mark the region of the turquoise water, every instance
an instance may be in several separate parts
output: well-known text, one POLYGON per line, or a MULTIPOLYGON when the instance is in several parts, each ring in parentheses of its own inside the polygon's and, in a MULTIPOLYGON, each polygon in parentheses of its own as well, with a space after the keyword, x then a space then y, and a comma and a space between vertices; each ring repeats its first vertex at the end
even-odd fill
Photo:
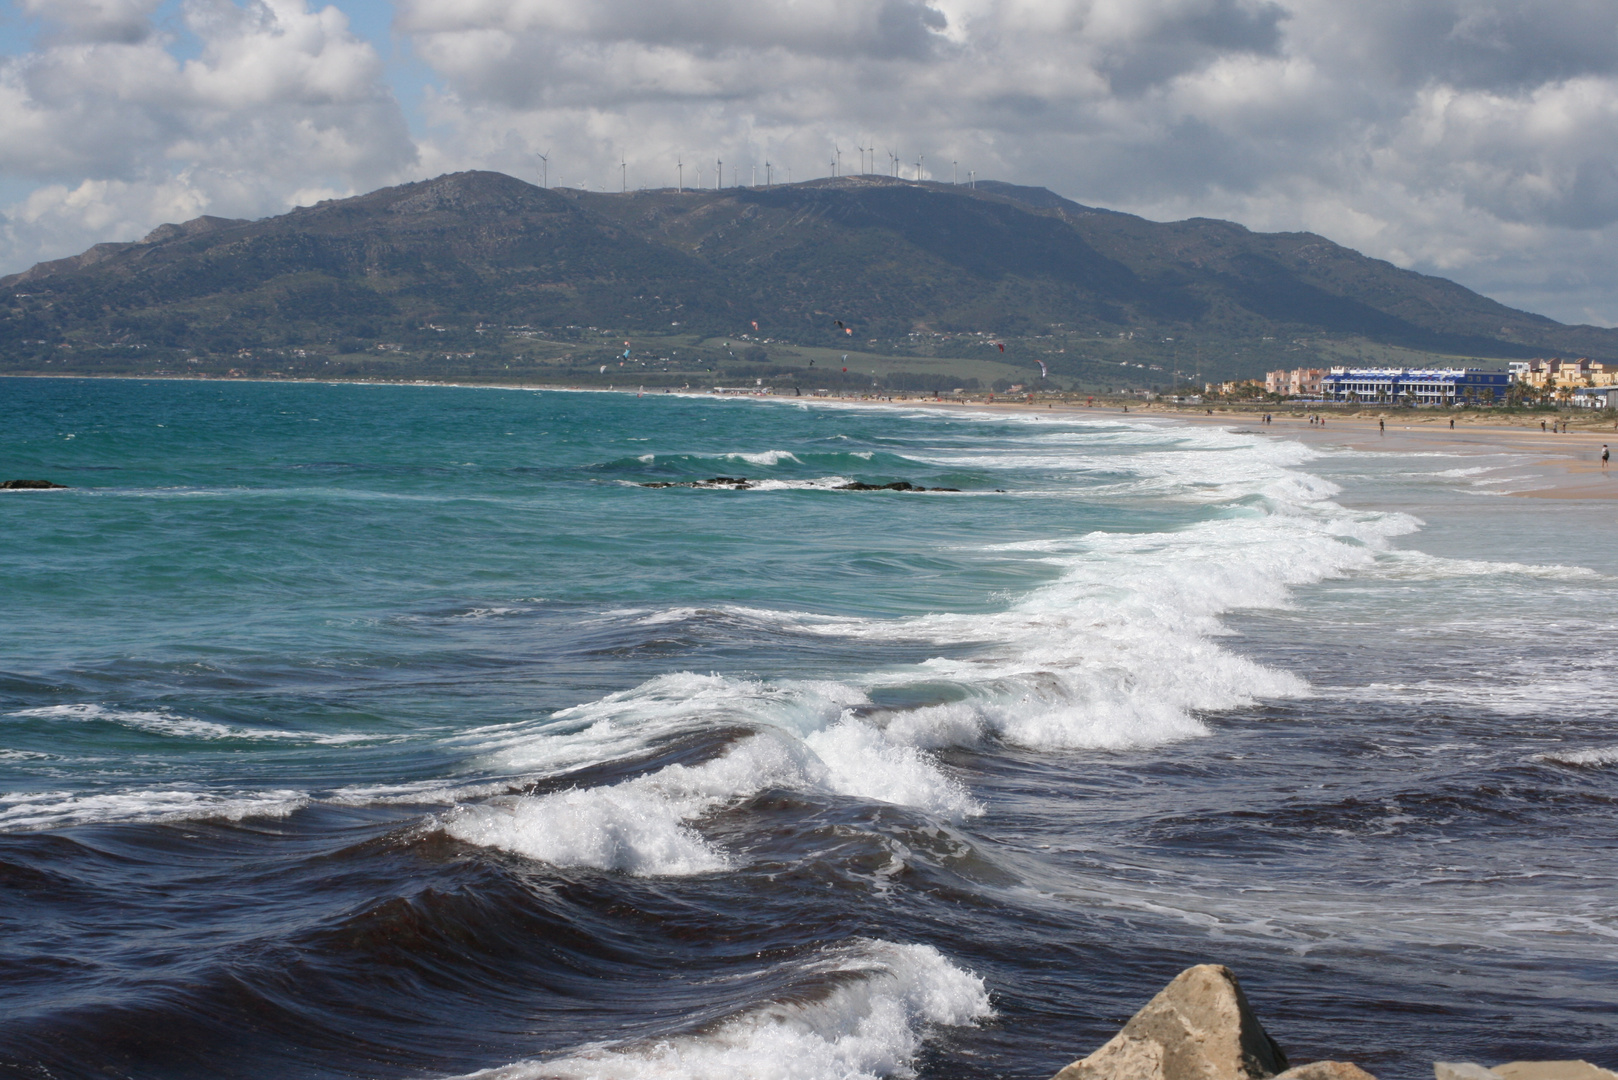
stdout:
POLYGON ((1097 1044, 1181 965, 1229 962, 1295 1058, 1352 1057, 1381 1075, 1422 1075, 1434 1058, 1610 1055, 1614 976, 1615 667, 1579 644, 1612 634, 1600 508, 1564 507, 1553 539, 1533 510, 1489 485, 1512 461, 1372 457, 1246 432, 1090 414, 995 416, 779 401, 398 386, 4 379, 0 478, 50 478, 70 490, 0 494, 0 853, 9 948, 0 963, 0 1061, 62 1075, 421 1076, 506 1066, 510 1076, 1043 1076, 1097 1044), (959 493, 837 491, 852 480, 958 488, 959 493), (750 490, 641 486, 745 475, 750 490), (1324 974, 1355 984, 1322 1000, 1324 974))

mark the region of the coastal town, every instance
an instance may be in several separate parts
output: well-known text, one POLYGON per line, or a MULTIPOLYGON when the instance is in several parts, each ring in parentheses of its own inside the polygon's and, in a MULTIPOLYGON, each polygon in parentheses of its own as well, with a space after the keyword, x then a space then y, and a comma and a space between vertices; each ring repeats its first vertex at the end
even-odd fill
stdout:
POLYGON ((1469 368, 1342 367, 1282 369, 1268 372, 1262 382, 1251 380, 1205 384, 1204 394, 1208 399, 1230 401, 1292 401, 1325 405, 1372 405, 1438 407, 1551 405, 1598 409, 1618 409, 1618 364, 1580 359, 1541 358, 1510 362, 1506 371, 1469 368))

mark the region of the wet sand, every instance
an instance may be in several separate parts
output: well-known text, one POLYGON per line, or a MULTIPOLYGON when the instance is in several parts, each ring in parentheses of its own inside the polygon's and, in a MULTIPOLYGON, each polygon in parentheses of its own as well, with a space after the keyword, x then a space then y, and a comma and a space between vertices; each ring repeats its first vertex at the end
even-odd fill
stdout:
MULTIPOLYGON (((1604 469, 1599 458, 1604 443, 1618 455, 1618 430, 1604 430, 1588 419, 1570 433, 1540 432, 1537 419, 1516 424, 1459 417, 1453 430, 1446 414, 1390 415, 1382 431, 1375 416, 1347 416, 1327 414, 1325 424, 1310 423, 1309 419, 1275 411, 1273 423, 1263 424, 1258 412, 1206 412, 1144 405, 1128 408, 1130 418, 1169 418, 1186 422, 1246 429, 1323 446, 1340 446, 1372 452, 1474 454, 1481 460, 1500 454, 1519 455, 1521 462, 1500 466, 1499 477, 1512 482, 1503 493, 1516 497, 1548 499, 1618 499, 1618 461, 1604 469)), ((893 404, 1057 414, 1124 415, 1121 406, 1002 402, 992 404, 920 401, 912 400, 893 404)))

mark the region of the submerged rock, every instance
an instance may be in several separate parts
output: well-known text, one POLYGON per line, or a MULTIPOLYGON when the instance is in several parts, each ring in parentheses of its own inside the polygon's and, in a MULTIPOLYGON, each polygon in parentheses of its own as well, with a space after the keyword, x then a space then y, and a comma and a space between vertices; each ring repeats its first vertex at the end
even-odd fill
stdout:
POLYGON ((913 485, 905 481, 897 481, 879 485, 868 484, 863 482, 855 481, 850 483, 837 486, 836 490, 861 491, 878 491, 882 490, 928 492, 959 492, 961 489, 940 487, 930 488, 923 486, 913 485))
POLYGON ((26 480, 20 479, 0 482, 0 490, 31 490, 64 489, 68 486, 43 480, 26 480))
POLYGON ((1251 1008, 1233 973, 1222 965, 1201 965, 1185 970, 1129 1020, 1117 1036, 1090 1055, 1063 1068, 1053 1080, 1371 1080, 1376 1077, 1348 1062, 1322 1061, 1291 1067, 1282 1048, 1267 1034, 1251 1008))
POLYGON ((1434 1062, 1435 1080, 1502 1080, 1499 1075, 1486 1067, 1472 1062, 1434 1062))
MULTIPOLYGON (((716 488, 730 490, 747 490, 757 486, 755 482, 750 481, 744 477, 725 477, 721 476, 702 480, 681 482, 669 481, 643 482, 640 486, 648 488, 716 488)), ((877 485, 855 481, 850 483, 837 486, 831 490, 856 491, 871 491, 960 492, 958 488, 935 487, 929 488, 900 481, 877 485)))
POLYGON ((704 480, 680 482, 669 481, 649 482, 642 483, 640 486, 651 488, 685 487, 690 488, 722 488, 740 490, 749 489, 755 485, 744 477, 725 477, 721 476, 704 480))

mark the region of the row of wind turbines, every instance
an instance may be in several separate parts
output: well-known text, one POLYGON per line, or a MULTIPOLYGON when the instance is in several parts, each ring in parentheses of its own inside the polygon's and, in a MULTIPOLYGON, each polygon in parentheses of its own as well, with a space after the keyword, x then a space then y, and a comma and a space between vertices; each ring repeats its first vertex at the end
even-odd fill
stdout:
MULTIPOLYGON (((877 147, 855 147, 860 156, 860 175, 876 174, 876 159, 877 147), (870 154, 870 167, 866 167, 866 154, 870 154)), ((909 164, 895 150, 887 150, 890 161, 888 175, 903 180, 904 167, 909 164)), ((833 178, 843 175, 840 146, 834 145, 834 157, 828 163, 833 178)), ((541 166, 541 186, 548 190, 548 169, 550 149, 537 155, 541 166)), ((723 187, 723 160, 715 157, 712 189, 717 190, 723 187)), ((923 178, 925 155, 917 155, 912 179, 919 181, 923 178)), ((677 156, 677 191, 684 192, 683 156, 677 156)), ((627 159, 620 157, 621 191, 627 192, 627 159)), ((773 163, 766 159, 764 163, 766 188, 773 187, 773 163)), ((702 163, 695 164, 697 179, 693 189, 704 189, 702 163)), ((951 185, 959 185, 958 162, 951 160, 951 185)), ((758 164, 752 164, 751 187, 758 187, 758 164)), ((969 170, 969 185, 975 189, 975 171, 969 170)), ((787 168, 788 184, 793 183, 791 166, 787 168)), ((733 186, 740 186, 735 182, 733 165, 733 186)))

